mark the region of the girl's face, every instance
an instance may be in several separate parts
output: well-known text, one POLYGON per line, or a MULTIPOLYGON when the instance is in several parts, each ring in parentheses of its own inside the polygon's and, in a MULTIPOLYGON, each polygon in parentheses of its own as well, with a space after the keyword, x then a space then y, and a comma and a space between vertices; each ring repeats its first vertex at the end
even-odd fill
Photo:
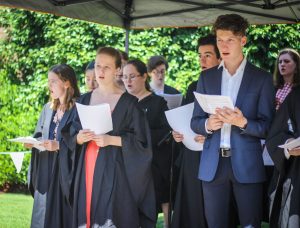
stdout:
POLYGON ((66 95, 66 91, 69 85, 69 82, 65 82, 60 79, 58 75, 53 72, 49 72, 48 75, 48 86, 50 93, 51 98, 54 99, 61 99, 66 95))
POLYGON ((166 66, 163 64, 162 64, 158 66, 151 72, 150 71, 151 81, 157 86, 161 86, 165 83, 164 82, 166 71, 166 66))
POLYGON ((147 80, 147 76, 146 74, 142 75, 138 72, 135 66, 131 64, 129 64, 125 66, 123 70, 123 75, 122 79, 124 83, 125 87, 129 94, 136 95, 140 92, 144 90, 145 90, 145 81, 147 80))
POLYGON ((98 84, 95 77, 95 71, 94 69, 92 70, 87 70, 85 73, 85 80, 86 86, 89 92, 90 91, 91 91, 98 87, 98 84))
POLYGON ((294 75, 296 68, 296 64, 292 58, 288 53, 287 53, 280 55, 278 61, 278 68, 280 73, 283 77, 292 76, 294 75))
POLYGON ((99 85, 106 85, 114 83, 115 77, 118 75, 120 68, 117 68, 115 62, 115 58, 109 55, 105 54, 99 54, 96 56, 95 65, 95 72, 96 80, 99 85))

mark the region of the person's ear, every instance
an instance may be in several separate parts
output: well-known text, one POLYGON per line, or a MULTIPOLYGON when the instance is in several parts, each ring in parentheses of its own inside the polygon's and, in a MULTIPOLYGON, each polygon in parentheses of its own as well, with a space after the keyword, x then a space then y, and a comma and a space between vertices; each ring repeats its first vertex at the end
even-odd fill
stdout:
POLYGON ((115 74, 116 78, 119 74, 121 74, 122 67, 121 69, 121 67, 117 67, 116 72, 116 76, 115 74))
POLYGON ((241 45, 244 47, 246 45, 247 41, 247 37, 245 36, 244 35, 241 39, 241 45))
POLYGON ((70 86, 70 81, 66 81, 65 83, 64 81, 64 85, 65 89, 69 88, 71 85, 70 86))
POLYGON ((144 82, 147 80, 148 74, 146 73, 145 72, 142 76, 144 82))

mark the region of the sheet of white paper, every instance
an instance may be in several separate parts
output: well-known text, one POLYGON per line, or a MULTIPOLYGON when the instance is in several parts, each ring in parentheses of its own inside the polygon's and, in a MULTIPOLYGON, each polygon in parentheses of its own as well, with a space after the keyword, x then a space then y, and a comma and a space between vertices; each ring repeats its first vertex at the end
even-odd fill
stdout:
POLYGON ((300 137, 297 138, 293 140, 288 143, 282 144, 284 145, 279 145, 278 147, 290 150, 296 148, 296 147, 300 147, 300 137))
POLYGON ((105 134, 113 129, 111 113, 110 107, 108 103, 97 105, 84 105, 77 103, 76 104, 76 105, 78 113, 83 129, 88 129, 95 132, 95 134, 105 134))
POLYGON ((40 145, 41 143, 42 142, 37 139, 30 136, 25 136, 27 137, 20 137, 12 139, 7 140, 9 141, 18 143, 22 143, 33 144, 33 148, 34 147, 41 151, 45 151, 46 149, 41 145, 40 145))
POLYGON ((24 153, 22 152, 11 152, 10 155, 16 168, 18 174, 21 170, 24 157, 24 153))
POLYGON ((167 101, 167 105, 169 109, 173 109, 178 107, 180 106, 182 102, 183 96, 182 94, 156 94, 160 96, 161 96, 167 101))
POLYGON ((184 138, 183 143, 188 149, 196 151, 201 151, 203 148, 203 144, 195 142, 194 138, 195 138, 196 134, 194 133, 190 127, 190 124, 194 107, 194 103, 190 103, 192 104, 185 105, 165 112, 165 114, 169 124, 173 130, 178 132, 184 135, 184 138))
POLYGON ((265 166, 274 166, 274 163, 269 154, 265 145, 265 140, 261 140, 261 143, 264 149, 262 154, 263 160, 265 166))
POLYGON ((194 92, 196 99, 200 105, 203 110, 207 113, 211 114, 215 114, 215 109, 217 108, 221 108, 225 107, 225 106, 229 108, 234 109, 234 106, 232 101, 230 97, 226 96, 216 95, 207 95, 194 92))

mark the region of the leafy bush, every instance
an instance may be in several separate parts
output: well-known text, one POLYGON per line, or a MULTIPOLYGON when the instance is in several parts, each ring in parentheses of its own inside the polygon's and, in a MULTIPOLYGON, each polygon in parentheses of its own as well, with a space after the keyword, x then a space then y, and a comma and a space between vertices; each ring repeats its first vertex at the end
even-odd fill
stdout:
MULTIPOLYGON (((13 9, 0 9, 0 27, 4 27, 8 35, 7 39, 0 40, 0 88, 0 151, 21 151, 25 149, 20 145, 9 143, 6 139, 23 135, 23 136, 32 134, 39 114, 42 107, 48 100, 47 89, 47 71, 51 65, 62 63, 69 63, 75 70, 82 89, 83 87, 83 72, 87 63, 94 58, 96 49, 100 46, 112 46, 124 50, 125 31, 121 29, 45 14, 13 9)), ((151 55, 164 55, 169 62, 169 68, 166 80, 167 84, 172 85, 184 93, 189 83, 199 77, 199 69, 197 49, 197 38, 206 35, 210 32, 210 27, 188 28, 184 29, 166 28, 130 31, 130 48, 129 53, 131 58, 139 58, 146 62, 151 55)), ((249 29, 248 42, 245 52, 253 63, 271 72, 273 71, 275 59, 279 50, 285 47, 300 48, 300 24, 295 25, 275 25, 253 26, 249 29)), ((26 156, 21 174, 16 174, 11 160, 5 155, 0 155, 0 187, 4 182, 13 183, 26 183, 26 169, 30 156, 26 156)))

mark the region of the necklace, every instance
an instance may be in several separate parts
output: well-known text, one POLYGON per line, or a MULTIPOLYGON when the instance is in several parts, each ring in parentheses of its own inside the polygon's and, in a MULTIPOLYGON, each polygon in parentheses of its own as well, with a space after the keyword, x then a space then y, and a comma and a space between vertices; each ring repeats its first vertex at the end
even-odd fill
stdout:
POLYGON ((64 112, 62 108, 62 105, 61 105, 56 112, 54 117, 53 120, 54 124, 55 122, 54 136, 54 140, 57 140, 57 131, 62 118, 64 114, 64 112))

